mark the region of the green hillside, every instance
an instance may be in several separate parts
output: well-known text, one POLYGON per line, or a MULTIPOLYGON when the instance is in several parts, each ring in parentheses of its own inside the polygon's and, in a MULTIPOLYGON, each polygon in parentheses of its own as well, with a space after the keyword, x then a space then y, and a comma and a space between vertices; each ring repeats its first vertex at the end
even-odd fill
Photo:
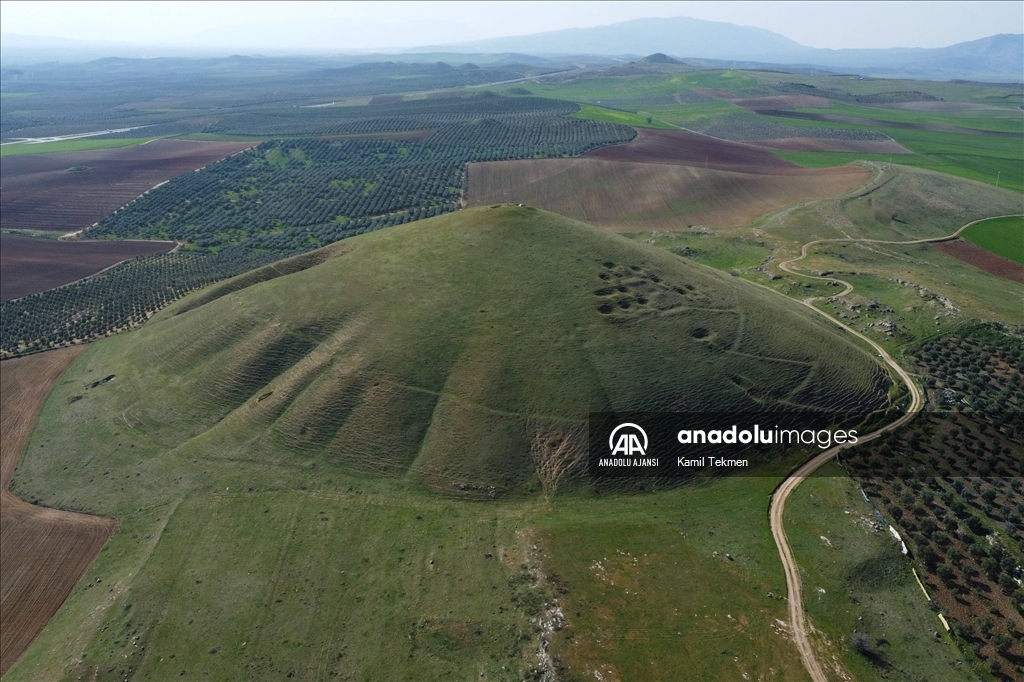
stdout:
POLYGON ((784 583, 765 518, 773 478, 740 478, 646 495, 550 494, 579 471, 589 409, 732 409, 762 405, 865 408, 885 404, 888 381, 871 358, 795 302, 654 247, 535 209, 503 206, 467 210, 354 238, 208 288, 162 311, 140 330, 96 342, 61 378, 48 398, 12 485, 17 495, 44 505, 116 516, 121 525, 48 628, 7 675, 11 679, 228 679, 243 671, 253 679, 332 677, 410 679, 539 679, 554 665, 584 672, 612 662, 627 680, 646 676, 653 656, 668 680, 694 670, 713 680, 736 668, 732 658, 715 655, 723 645, 740 652, 753 674, 801 670, 797 654, 788 639, 760 635, 785 614, 784 601, 764 598, 784 583), (688 585, 715 585, 714 590, 629 591, 630 608, 616 614, 588 606, 603 600, 604 583, 592 576, 591 563, 621 551, 651 552, 659 585, 683 562, 690 567, 688 585), (650 615, 653 649, 574 650, 572 633, 636 627, 634 609, 650 615), (696 613, 739 614, 751 627, 676 644, 677 630, 705 626, 678 613, 683 601, 696 613), (540 621, 564 606, 569 622, 558 635, 540 621), (554 660, 537 656, 551 642, 554 660))
MULTIPOLYGON (((830 409, 863 409, 884 403, 885 376, 863 352, 795 305, 731 277, 654 248, 532 208, 502 207, 469 210, 349 240, 304 258, 319 265, 247 287, 267 275, 248 275, 165 309, 140 331, 99 342, 73 367, 49 400, 43 419, 71 424, 38 443, 24 466, 25 482, 39 474, 57 463, 79 473, 65 478, 79 496, 102 482, 82 482, 117 461, 92 462, 81 452, 103 442, 128 455, 123 462, 161 468, 174 460, 239 460, 290 467, 325 467, 408 480, 439 492, 488 497, 532 489, 538 479, 549 491, 576 471, 571 453, 581 454, 587 412, 607 410, 753 410, 772 404, 830 409), (553 441, 565 444, 556 463, 546 450, 553 441), (111 376, 111 381, 90 388, 91 382, 111 376)), ((116 507, 88 504, 97 513, 116 513, 116 507)), ((262 272, 287 271, 287 261, 262 272)))

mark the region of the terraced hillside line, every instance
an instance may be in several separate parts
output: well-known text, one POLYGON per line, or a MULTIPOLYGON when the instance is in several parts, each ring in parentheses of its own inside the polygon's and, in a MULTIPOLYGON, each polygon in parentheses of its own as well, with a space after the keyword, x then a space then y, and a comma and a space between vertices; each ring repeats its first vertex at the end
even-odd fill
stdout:
POLYGON ((4 549, 0 556, 0 673, 5 674, 53 616, 116 527, 115 520, 38 507, 19 499, 7 489, 37 415, 51 387, 62 373, 86 348, 80 345, 0 362, 0 543, 4 549))
MULTIPOLYGON (((827 682, 827 677, 815 656, 810 640, 802 602, 802 584, 799 572, 786 536, 784 526, 784 510, 787 499, 802 482, 839 453, 854 444, 846 443, 832 448, 811 459, 786 478, 773 495, 769 512, 771 531, 777 545, 786 577, 791 623, 795 641, 805 667, 814 682, 827 682)), ((908 423, 923 408, 923 395, 910 375, 876 342, 814 306, 814 301, 822 297, 810 297, 803 300, 802 304, 869 344, 907 387, 911 394, 911 403, 905 414, 895 421, 858 439, 857 444, 869 442, 908 423)), ((853 285, 837 278, 808 275, 797 271, 792 264, 807 257, 810 246, 826 242, 860 242, 905 245, 946 241, 957 238, 968 227, 988 218, 968 222, 948 236, 906 241, 893 241, 870 239, 821 239, 803 244, 800 256, 779 263, 780 268, 794 275, 814 279, 840 282, 845 290, 829 298, 837 298, 853 292, 853 285)))

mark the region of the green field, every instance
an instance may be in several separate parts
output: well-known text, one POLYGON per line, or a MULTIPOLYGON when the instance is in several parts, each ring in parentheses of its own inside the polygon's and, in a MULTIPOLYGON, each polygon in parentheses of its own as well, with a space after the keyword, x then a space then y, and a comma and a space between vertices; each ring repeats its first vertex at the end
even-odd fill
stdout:
MULTIPOLYGON (((797 265, 803 273, 829 272, 855 286, 853 294, 833 303, 821 303, 833 316, 863 332, 892 351, 972 319, 988 319, 1012 324, 1019 320, 1024 288, 947 255, 931 244, 901 244, 819 243, 797 265)), ((768 216, 756 224, 768 242, 780 247, 773 261, 798 256, 801 244, 814 240, 863 238, 887 241, 906 241, 947 236, 972 220, 1019 210, 1019 194, 937 173, 899 166, 882 173, 873 184, 841 202, 812 205, 787 212, 782 219, 768 216)), ((767 284, 796 298, 834 294, 836 289, 823 282, 787 275, 767 284)), ((763 272, 747 270, 743 275, 764 282, 763 272)))
POLYGON ((79 151, 120 148, 140 145, 158 138, 85 138, 33 144, 15 143, 6 143, 0 146, 0 157, 31 154, 79 151))
POLYGON ((643 111, 634 113, 586 104, 581 104, 579 112, 573 115, 578 118, 615 123, 632 126, 649 128, 672 129, 676 127, 657 119, 643 111))
POLYGON ((786 529, 795 557, 802 571, 805 612, 818 631, 816 640, 825 662, 836 656, 840 665, 856 680, 886 679, 913 682, 922 679, 977 680, 934 613, 930 612, 924 596, 911 571, 913 566, 864 500, 857 486, 838 465, 830 464, 799 486, 786 505, 786 529), (866 655, 856 651, 849 640, 855 631, 867 635, 873 650, 866 655))
POLYGON ((738 268, 752 268, 764 262, 770 255, 772 250, 765 242, 747 237, 726 237, 714 234, 702 233, 685 233, 641 232, 628 234, 629 237, 642 242, 651 243, 684 257, 710 266, 720 270, 732 270, 738 268))
POLYGON ((960 236, 965 239, 992 252, 1020 263, 1024 264, 1024 217, 1015 216, 987 220, 976 224, 966 229, 960 236))
POLYGON ((998 108, 974 110, 950 111, 921 111, 894 109, 851 104, 842 102, 832 102, 828 109, 796 109, 805 113, 860 117, 882 121, 918 124, 935 124, 948 125, 985 131, 994 131, 1024 134, 1024 116, 1018 108, 998 108))
MULTIPOLYGON (((747 124, 756 128, 759 121, 788 126, 794 129, 823 128, 882 132, 912 151, 913 155, 898 155, 898 163, 943 172, 1024 192, 1024 166, 1021 162, 1021 137, 986 136, 984 132, 1024 133, 1024 118, 1015 106, 1021 102, 1019 92, 981 84, 929 83, 920 81, 860 80, 843 77, 814 77, 734 71, 710 71, 580 78, 567 83, 530 83, 528 88, 533 94, 593 104, 606 100, 638 114, 585 106, 580 116, 644 127, 677 127, 702 129, 727 116, 732 126, 747 124), (726 100, 670 104, 653 104, 646 100, 686 94, 693 88, 713 89, 750 97, 774 95, 770 87, 795 83, 812 84, 821 91, 806 94, 857 96, 904 90, 921 92, 950 101, 989 105, 991 109, 940 111, 914 111, 836 101, 827 109, 806 109, 807 113, 853 116, 878 120, 878 125, 808 120, 760 115, 726 100), (886 126, 884 122, 946 125, 976 130, 981 133, 916 130, 886 126)), ((857 160, 888 161, 892 155, 842 152, 778 152, 781 157, 808 168, 841 165, 857 160)))
POLYGON ((810 85, 827 91, 832 90, 857 96, 906 91, 923 93, 928 96, 951 102, 968 102, 1012 109, 1024 103, 1024 94, 1019 87, 1008 87, 998 84, 956 81, 940 81, 876 78, 859 78, 846 75, 821 76, 792 73, 763 72, 748 72, 762 85, 772 86, 781 83, 794 83, 810 85))
POLYGON ((39 504, 118 517, 122 524, 54 623, 10 673, 9 679, 76 677, 97 667, 112 679, 132 667, 138 679, 208 673, 215 678, 243 668, 254 680, 377 671, 395 678, 522 679, 536 662, 537 646, 548 636, 559 665, 584 672, 612 666, 626 678, 650 676, 649 657, 632 647, 578 650, 567 633, 636 631, 661 660, 654 672, 672 677, 695 666, 717 676, 737 663, 714 653, 726 645, 756 676, 784 669, 788 680, 803 674, 788 638, 765 633, 785 612, 785 602, 764 598, 783 584, 764 517, 773 478, 748 478, 642 496, 595 491, 579 477, 586 415, 591 409, 663 408, 698 394, 705 409, 788 403, 856 407, 884 406, 889 382, 868 355, 796 304, 658 248, 533 209, 504 206, 466 211, 353 238, 306 257, 309 268, 268 280, 272 269, 219 284, 164 309, 140 330, 95 343, 54 386, 15 478, 15 493, 39 504), (628 606, 610 611, 599 603, 622 601, 589 566, 622 555, 643 558, 648 577, 632 576, 628 606), (547 635, 530 625, 557 598, 570 627, 547 635), (654 589, 684 570, 687 583, 654 589))
POLYGON ((824 122, 812 122, 781 118, 767 117, 778 122, 799 126, 820 126, 880 130, 914 153, 894 155, 838 152, 776 152, 783 158, 806 167, 825 167, 845 164, 858 159, 897 163, 941 172, 987 183, 1024 193, 1024 166, 1020 162, 1021 140, 1017 138, 999 137, 959 133, 862 126, 824 122))

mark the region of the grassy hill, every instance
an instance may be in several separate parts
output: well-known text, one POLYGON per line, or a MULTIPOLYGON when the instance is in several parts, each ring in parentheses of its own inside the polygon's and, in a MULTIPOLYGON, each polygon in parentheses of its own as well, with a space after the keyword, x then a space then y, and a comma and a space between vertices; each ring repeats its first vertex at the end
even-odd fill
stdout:
POLYGON ((883 405, 888 384, 874 360, 792 301, 651 246, 532 208, 475 208, 358 237, 205 289, 162 311, 140 330, 97 342, 63 375, 48 398, 14 480, 15 493, 39 504, 116 516, 121 525, 57 616, 4 679, 158 679, 247 675, 255 679, 315 677, 520 680, 564 665, 584 678, 612 666, 624 680, 644 678, 656 658, 659 676, 674 680, 693 670, 712 680, 735 670, 734 658, 717 655, 726 645, 755 677, 779 672, 797 680, 803 669, 788 637, 763 635, 784 614, 783 577, 764 520, 772 478, 741 478, 647 495, 547 494, 573 478, 589 409, 724 409, 791 404, 833 408, 883 405), (667 585, 681 561, 688 567, 686 583, 669 591, 628 589, 628 609, 598 607, 624 600, 591 566, 621 552, 647 556, 642 579, 667 585), (645 646, 576 648, 574 633, 591 642, 596 631, 632 632, 642 611, 645 646), (564 628, 550 626, 557 609, 563 609, 564 628), (720 636, 707 637, 709 615, 720 636))
MULTIPOLYGON (((792 304, 722 273, 580 223, 532 209, 504 206, 471 210, 353 239, 309 257, 324 263, 232 292, 260 275, 247 277, 165 309, 139 332, 100 342, 75 365, 46 408, 69 426, 36 445, 24 475, 40 474, 58 461, 83 477, 98 465, 79 455, 99 442, 154 468, 175 460, 240 460, 290 467, 322 467, 406 479, 435 491, 485 497, 532 489, 542 468, 541 482, 550 489, 574 473, 572 458, 550 464, 543 443, 566 443, 565 452, 580 452, 588 411, 760 409, 770 405, 827 409, 862 409, 884 403, 884 375, 859 349, 792 304)), ((103 504, 95 512, 117 513, 103 504)))

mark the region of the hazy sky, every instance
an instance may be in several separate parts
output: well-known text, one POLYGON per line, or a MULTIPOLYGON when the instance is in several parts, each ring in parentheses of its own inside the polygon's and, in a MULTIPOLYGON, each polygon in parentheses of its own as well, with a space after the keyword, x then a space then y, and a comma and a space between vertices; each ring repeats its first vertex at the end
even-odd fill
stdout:
POLYGON ((20 2, 4 0, 0 5, 2 32, 94 40, 160 44, 316 48, 328 44, 337 49, 395 48, 446 43, 567 28, 596 26, 641 17, 684 16, 766 28, 811 47, 939 47, 1000 33, 1024 33, 1024 2, 551 2, 339 2, 20 2), (275 39, 273 26, 291 25, 275 39), (304 41, 294 45, 304 26, 309 26, 304 41))

